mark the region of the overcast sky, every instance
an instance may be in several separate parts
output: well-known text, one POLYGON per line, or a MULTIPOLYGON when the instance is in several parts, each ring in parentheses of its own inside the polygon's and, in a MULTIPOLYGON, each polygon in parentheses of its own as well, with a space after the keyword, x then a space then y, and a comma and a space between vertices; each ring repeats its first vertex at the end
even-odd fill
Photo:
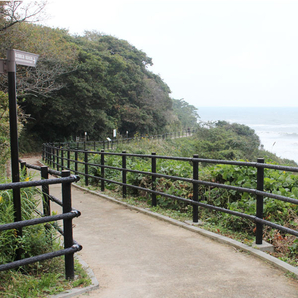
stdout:
POLYGON ((126 40, 152 58, 154 65, 150 70, 158 74, 169 86, 172 92, 171 97, 178 99, 182 98, 197 107, 206 106, 298 106, 298 1, 277 0, 154 0, 49 0, 46 13, 51 17, 44 24, 53 27, 66 28, 71 33, 83 34, 85 30, 94 30, 126 40))

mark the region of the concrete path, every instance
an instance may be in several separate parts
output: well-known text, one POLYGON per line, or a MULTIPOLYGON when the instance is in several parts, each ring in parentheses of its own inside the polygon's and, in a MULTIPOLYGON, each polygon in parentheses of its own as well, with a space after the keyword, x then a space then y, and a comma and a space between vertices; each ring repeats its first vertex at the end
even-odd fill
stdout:
MULTIPOLYGON (((298 297, 298 282, 286 277, 284 272, 251 255, 241 252, 233 247, 222 244, 200 235, 114 203, 95 195, 85 192, 73 187, 72 192, 74 207, 82 212, 82 216, 74 220, 74 237, 84 248, 79 254, 84 261, 90 266, 99 282, 99 289, 80 296, 81 298, 88 297, 108 298, 121 297, 125 298, 148 297, 183 297, 187 298, 202 297, 206 298, 217 297, 277 297, 298 297)), ((60 196, 61 192, 60 186, 52 186, 50 191, 53 195, 60 196)))

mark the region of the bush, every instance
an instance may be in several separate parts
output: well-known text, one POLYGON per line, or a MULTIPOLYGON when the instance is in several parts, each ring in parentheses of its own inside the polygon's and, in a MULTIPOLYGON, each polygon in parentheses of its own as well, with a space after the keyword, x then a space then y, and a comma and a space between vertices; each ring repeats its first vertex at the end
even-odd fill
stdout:
MULTIPOLYGON (((204 195, 205 201, 213 205, 222 207, 252 215, 256 214, 256 199, 255 195, 239 192, 232 190, 226 190, 215 188, 211 188, 205 191, 204 195)), ((217 165, 210 168, 210 177, 212 181, 229 185, 240 187, 255 189, 257 184, 256 175, 257 177, 257 170, 256 168, 227 165, 217 165)), ((298 176, 290 173, 277 170, 265 169, 264 174, 264 191, 292 198, 298 199, 298 176)), ((297 205, 265 197, 264 200, 264 218, 282 225, 294 228, 291 223, 297 217, 298 211, 297 205)), ((245 220, 245 226, 238 223, 243 220, 232 216, 226 216, 223 220, 232 228, 236 230, 243 229, 253 231, 254 223, 245 220)))
MULTIPOLYGON (((200 163, 199 174, 199 179, 241 187, 255 189, 257 184, 257 169, 252 167, 224 165, 209 165, 200 163)), ((213 187, 199 185, 199 200, 208 204, 253 215, 256 213, 256 197, 250 194, 213 187)), ((156 150, 158 155, 177 156, 182 152, 191 153, 195 142, 193 138, 173 139, 161 141, 155 141, 143 138, 140 142, 133 145, 123 146, 115 150, 119 152, 125 149, 130 152, 134 149, 147 155, 156 150)), ((265 169, 264 190, 273 193, 289 197, 298 198, 298 175, 277 170, 265 169)), ((264 218, 279 224, 283 224, 291 228, 295 227, 295 222, 298 210, 296 205, 264 197, 264 218)), ((199 207, 201 219, 207 222, 221 225, 231 230, 253 234, 255 224, 249 220, 199 207)), ((156 178, 156 190, 172 195, 192 200, 193 190, 192 184, 167 178, 156 178)), ((192 166, 190 162, 170 160, 156 159, 157 172, 161 174, 188 178, 192 178, 192 166)), ((183 213, 187 213, 193 208, 185 203, 161 196, 157 196, 157 203, 159 207, 172 209, 183 213)), ((127 172, 127 183, 133 185, 152 189, 152 175, 127 172)), ((151 168, 150 158, 127 157, 127 169, 150 172, 151 168)), ((241 125, 233 124, 230 129, 237 131, 238 134, 254 138, 253 131, 241 125)), ((105 155, 105 164, 122 168, 121 157, 105 155)), ((105 178, 122 182, 121 171, 105 169, 105 178)), ((134 197, 151 199, 151 193, 141 192, 128 187, 127 192, 134 197)), ((122 187, 106 184, 108 189, 112 189, 120 192, 122 187)), ((93 167, 92 173, 100 176, 100 171, 98 167, 93 167)), ((95 155, 94 160, 100 163, 100 155, 95 155)), ((221 123, 220 128, 229 124, 221 123)), ((276 163, 270 160, 266 163, 276 163)))
MULTIPOLYGON (((19 247, 23 252, 22 258, 26 258, 45 253, 51 251, 53 243, 52 241, 56 231, 52 228, 45 229, 44 225, 38 225, 25 227, 22 229, 23 233, 22 237, 18 237, 15 229, 4 231, 0 233, 0 265, 14 261, 16 256, 16 252, 19 247)), ((33 188, 21 188, 22 216, 22 220, 28 220, 36 217, 35 210, 38 208, 37 189, 33 188)), ((12 223, 14 219, 13 195, 12 190, 6 190, 4 191, 0 191, 0 224, 12 223)), ((38 265, 28 265, 31 269, 38 265)), ((1 178, 1 184, 6 182, 1 178)), ((28 181, 29 177, 22 179, 28 181)))

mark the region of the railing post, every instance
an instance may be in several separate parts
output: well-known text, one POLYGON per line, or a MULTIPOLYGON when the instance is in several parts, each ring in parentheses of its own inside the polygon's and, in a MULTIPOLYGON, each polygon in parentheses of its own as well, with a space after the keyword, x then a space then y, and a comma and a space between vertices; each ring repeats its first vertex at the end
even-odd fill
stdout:
MULTIPOLYGON (((257 167, 257 190, 262 191, 263 191, 264 187, 264 168, 262 167, 257 167)), ((256 210, 256 217, 263 219, 263 196, 259 195, 257 195, 256 210)), ((263 230, 263 224, 261 223, 256 223, 256 244, 262 244, 263 230)), ((264 163, 264 159, 262 158, 258 158, 257 161, 257 163, 264 163)))
POLYGON ((44 154, 45 146, 46 145, 42 144, 42 161, 44 161, 44 154))
POLYGON ((42 159, 43 161, 47 162, 47 145, 44 146, 43 144, 43 148, 42 159))
POLYGON ((84 155, 85 171, 85 185, 88 186, 88 151, 85 151, 84 155))
POLYGON ((67 157, 67 168, 70 169, 70 146, 68 146, 67 157))
MULTIPOLYGON (((43 201, 43 212, 44 216, 50 216, 50 209, 49 192, 49 185, 42 185, 43 201)), ((44 179, 48 179, 48 167, 46 166, 42 166, 41 169, 41 178, 44 179)))
POLYGON ((53 169, 55 165, 55 161, 54 157, 55 155, 54 144, 49 145, 51 146, 51 152, 50 150, 51 154, 50 152, 51 156, 51 163, 53 169))
POLYGON ((64 170, 64 148, 61 148, 61 171, 64 170))
POLYGON ((125 156, 126 151, 122 151, 123 155, 122 156, 122 169, 123 167, 122 174, 122 183, 124 184, 122 189, 123 193, 123 198, 126 198, 127 191, 126 184, 126 172, 127 174, 126 169, 126 154, 125 156))
POLYGON ((51 158, 52 166, 54 169, 55 163, 55 151, 53 143, 51 146, 51 158))
POLYGON ((77 150, 79 149, 76 149, 75 152, 75 173, 77 176, 78 172, 78 162, 77 164, 78 160, 78 151, 77 150))
POLYGON ((57 166, 57 170, 58 172, 60 167, 59 166, 59 152, 60 148, 58 146, 57 148, 56 155, 57 166))
POLYGON ((47 162, 51 167, 51 156, 52 158, 51 153, 51 146, 48 142, 47 147, 47 152, 48 158, 47 162))
POLYGON ((51 168, 53 165, 53 161, 52 158, 53 160, 52 151, 52 146, 53 145, 49 144, 49 164, 51 168))
POLYGON ((52 166, 54 170, 55 168, 55 145, 54 144, 50 145, 52 146, 51 155, 52 153, 52 166))
POLYGON ((105 181, 103 180, 105 176, 105 172, 104 165, 105 164, 104 159, 104 149, 101 149, 101 179, 102 177, 101 184, 101 191, 104 191, 105 189, 105 181))
MULTIPOLYGON (((193 180, 198 180, 198 164, 199 164, 197 160, 194 160, 198 158, 198 156, 199 155, 195 154, 193 156, 193 180)), ((197 183, 193 183, 193 201, 197 202, 198 200, 198 185, 197 183)), ((193 221, 194 223, 198 223, 198 207, 197 205, 193 205, 193 221)))
POLYGON ((50 144, 47 143, 46 146, 46 161, 49 165, 51 161, 51 148, 50 144))
MULTIPOLYGON (((152 174, 156 174, 156 153, 154 152, 150 155, 152 155, 151 162, 151 170, 152 174)), ((155 191, 156 189, 156 176, 154 175, 152 175, 152 190, 155 191)), ((157 206, 157 202, 156 195, 155 193, 152 193, 152 206, 157 206)))
POLYGON ((49 163, 49 156, 50 156, 49 152, 50 148, 49 149, 49 145, 47 142, 46 147, 46 153, 45 151, 46 155, 46 163, 49 163))
MULTIPOLYGON (((63 213, 66 213, 71 212, 72 208, 71 203, 71 183, 69 182, 67 183, 62 183, 62 195, 63 209, 63 213)), ((73 243, 72 219, 64 219, 63 221, 64 243, 64 249, 72 247, 73 243)), ((73 279, 74 277, 74 253, 70 253, 65 255, 65 275, 66 279, 73 279)), ((69 177, 70 175, 70 171, 63 170, 62 173, 62 177, 69 177)))

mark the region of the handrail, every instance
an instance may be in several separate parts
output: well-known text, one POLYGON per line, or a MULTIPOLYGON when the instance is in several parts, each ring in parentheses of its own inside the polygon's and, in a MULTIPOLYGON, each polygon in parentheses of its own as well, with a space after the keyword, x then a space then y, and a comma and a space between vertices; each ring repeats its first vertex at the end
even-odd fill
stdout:
POLYGON ((42 217, 32 219, 19 221, 0 225, 0 231, 3 231, 13 229, 22 229, 23 227, 35 225, 43 223, 47 223, 59 220, 63 220, 63 225, 64 229, 62 230, 57 225, 53 225, 64 237, 64 249, 31 257, 0 265, 0 271, 8 270, 29 264, 48 259, 63 255, 65 255, 65 275, 66 279, 74 279, 74 253, 81 250, 82 246, 77 243, 73 238, 72 225, 72 219, 81 215, 80 211, 72 208, 71 203, 71 196, 70 187, 71 183, 79 181, 80 177, 75 175, 70 175, 70 171, 64 171, 60 172, 51 170, 46 166, 40 167, 20 161, 21 166, 24 171, 28 168, 40 171, 42 180, 10 183, 0 185, 0 190, 17 189, 25 188, 29 187, 42 186, 43 198, 43 213, 39 211, 38 213, 42 217), (49 185, 53 185, 56 184, 62 184, 62 202, 49 194, 49 185), (49 200, 63 207, 63 214, 54 215, 50 215, 50 204, 49 200), (48 179, 49 173, 54 174, 58 174, 62 178, 48 179))
POLYGON ((267 197, 298 205, 298 200, 296 199, 264 191, 264 169, 272 169, 293 172, 298 172, 298 167, 283 166, 279 165, 266 164, 263 159, 259 159, 255 162, 232 161, 212 159, 205 159, 199 158, 197 154, 192 157, 178 157, 157 155, 154 153, 150 154, 133 154, 124 152, 120 153, 101 151, 64 148, 57 147, 50 144, 44 144, 44 160, 54 167, 71 170, 76 174, 85 175, 85 185, 88 185, 90 178, 101 181, 101 190, 104 191, 104 183, 110 183, 122 186, 124 198, 126 195, 126 187, 145 191, 152 194, 152 205, 156 207, 156 195, 164 196, 170 199, 182 201, 192 205, 193 211, 193 221, 198 223, 198 206, 219 211, 248 219, 256 223, 256 244, 262 244, 263 225, 267 225, 293 235, 298 236, 298 231, 284 227, 263 219, 263 198, 267 197), (199 163, 221 164, 237 166, 252 167, 257 169, 257 173, 256 177, 257 183, 257 188, 249 188, 241 187, 200 180, 197 175, 199 163), (256 196, 256 212, 255 216, 224 208, 206 204, 199 201, 198 190, 198 185, 202 185, 230 190, 234 190, 238 192, 249 193, 256 196), (181 197, 175 196, 162 192, 156 191, 155 187, 152 183, 152 189, 142 187, 126 183, 126 176, 128 172, 137 173, 151 177, 153 182, 158 177, 187 182, 193 185, 193 199, 191 200, 181 197), (179 177, 156 172, 156 159, 173 160, 187 162, 193 165, 193 173, 190 173, 191 178, 179 177), (135 157, 145 159, 151 159, 151 171, 143 171, 132 169, 126 167, 126 159, 130 157, 135 157), (117 181, 105 178, 105 169, 112 169, 122 172, 122 181, 117 181), (122 162, 121 166, 109 166, 105 164, 105 157, 111 155, 122 157, 122 162), (92 166, 100 168, 101 172, 100 176, 91 175, 87 168, 92 166), (90 155, 101 155, 100 163, 89 162, 90 155), (84 171, 77 169, 80 164, 84 171), (63 154, 67 151, 67 157, 63 154))
POLYGON ((40 180, 24 182, 16 182, 5 184, 0 184, 0 190, 14 189, 18 189, 23 188, 40 186, 47 185, 59 184, 63 183, 76 182, 80 180, 79 177, 80 176, 72 175, 69 177, 65 178, 47 179, 46 181, 44 180, 40 180))
POLYGON ((144 139, 157 139, 155 140, 173 138, 187 137, 192 135, 197 130, 194 128, 187 128, 189 129, 184 129, 177 131, 171 132, 155 135, 141 135, 130 138, 126 136, 122 136, 119 138, 112 138, 109 140, 90 141, 86 140, 81 141, 59 142, 55 142, 51 145, 61 148, 69 148, 73 146, 77 149, 85 150, 92 147, 95 151, 97 147, 101 146, 101 149, 111 149, 117 147, 118 144, 123 143, 121 144, 137 141, 144 139))

